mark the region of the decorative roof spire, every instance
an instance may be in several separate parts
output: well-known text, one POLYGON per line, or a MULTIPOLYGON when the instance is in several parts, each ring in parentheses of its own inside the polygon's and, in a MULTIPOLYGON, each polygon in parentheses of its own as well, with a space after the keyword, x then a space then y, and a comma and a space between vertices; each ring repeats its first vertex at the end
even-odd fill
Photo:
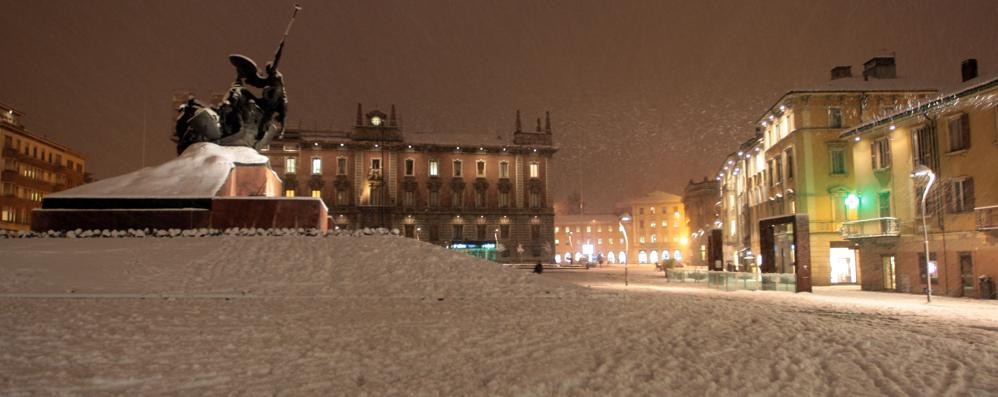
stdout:
POLYGON ((362 126, 363 124, 362 104, 359 101, 357 105, 356 121, 356 125, 358 126, 362 126))
POLYGON ((521 110, 517 109, 516 114, 516 132, 522 132, 521 119, 520 111, 521 110))
POLYGON ((546 110, 545 115, 545 131, 547 134, 551 134, 551 133, 550 112, 546 110))
POLYGON ((536 132, 541 132, 541 119, 539 118, 537 118, 536 128, 536 132))
POLYGON ((397 125, 396 112, 395 106, 393 103, 391 106, 389 120, 389 127, 396 127, 397 125))

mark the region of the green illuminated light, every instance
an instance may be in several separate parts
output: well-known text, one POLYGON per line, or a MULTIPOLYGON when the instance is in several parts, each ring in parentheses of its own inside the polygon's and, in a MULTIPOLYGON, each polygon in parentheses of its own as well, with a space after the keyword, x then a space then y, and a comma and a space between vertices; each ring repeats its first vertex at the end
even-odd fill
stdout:
POLYGON ((854 193, 850 193, 845 199, 844 201, 846 206, 850 209, 854 209, 858 208, 859 204, 859 197, 854 193))

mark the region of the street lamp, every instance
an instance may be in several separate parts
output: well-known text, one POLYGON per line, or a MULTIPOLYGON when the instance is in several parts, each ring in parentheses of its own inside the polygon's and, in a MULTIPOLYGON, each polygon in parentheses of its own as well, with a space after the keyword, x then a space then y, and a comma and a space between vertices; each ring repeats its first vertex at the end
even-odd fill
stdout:
POLYGON ((619 231, 623 233, 624 238, 625 250, 625 258, 624 262, 625 272, 625 286, 629 285, 628 284, 628 265, 626 261, 630 259, 629 250, 629 245, 626 230, 623 224, 631 221, 631 217, 627 212, 621 214, 618 219, 619 231))
POLYGON ((924 244, 926 268, 926 278, 927 286, 926 291, 927 303, 931 303, 931 296, 932 294, 930 261, 929 244, 926 222, 926 201, 927 195, 935 179, 935 175, 933 171, 924 165, 918 164, 911 173, 911 178, 928 176, 928 181, 922 195, 921 204, 922 220, 924 244))

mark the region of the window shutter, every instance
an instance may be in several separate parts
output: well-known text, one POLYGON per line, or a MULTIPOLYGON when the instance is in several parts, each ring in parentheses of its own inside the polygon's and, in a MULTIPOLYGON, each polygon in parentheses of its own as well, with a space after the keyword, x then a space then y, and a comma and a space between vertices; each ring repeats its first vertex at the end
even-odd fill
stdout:
POLYGON ((964 180, 963 185, 964 210, 973 210, 975 206, 974 188, 973 179, 969 177, 964 180))
POLYGON ((885 167, 889 167, 892 165, 892 161, 890 141, 886 138, 880 141, 883 148, 883 154, 884 158, 881 160, 885 167))
POLYGON ((963 114, 960 119, 961 123, 961 134, 963 146, 964 149, 969 149, 971 143, 970 140, 970 131, 969 114, 963 114))
POLYGON ((953 191, 955 183, 951 179, 944 184, 944 199, 946 203, 946 213, 952 213, 956 212, 956 207, 955 202, 956 196, 953 191))
POLYGON ((871 159, 871 168, 875 170, 878 169, 877 156, 877 148, 876 141, 875 141, 870 144, 871 159))

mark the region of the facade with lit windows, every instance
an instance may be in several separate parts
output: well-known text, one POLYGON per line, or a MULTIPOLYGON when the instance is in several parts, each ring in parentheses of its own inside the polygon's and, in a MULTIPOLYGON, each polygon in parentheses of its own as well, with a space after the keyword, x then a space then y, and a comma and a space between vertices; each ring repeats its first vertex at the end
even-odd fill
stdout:
POLYGON ((551 261, 554 256, 553 211, 549 194, 549 166, 556 148, 553 144, 549 115, 545 115, 543 128, 539 118, 536 131, 524 131, 517 112, 516 129, 510 133, 473 135, 444 135, 416 132, 403 132, 402 123, 393 106, 388 114, 375 110, 365 113, 359 103, 354 127, 347 131, 327 131, 291 129, 260 152, 269 157, 273 168, 283 180, 285 196, 309 196, 322 198, 330 210, 330 227, 336 229, 397 228, 404 236, 442 245, 458 242, 496 242, 498 247, 497 260, 501 262, 551 261))
POLYGON ((20 121, 24 114, 9 106, 0 103, 0 133, 2 133, 2 151, 0 151, 0 162, 3 166, 0 178, 0 230, 30 230, 32 209, 41 208, 41 201, 46 195, 83 184, 85 180, 85 158, 82 154, 50 140, 29 132, 20 121))
POLYGON ((555 262, 562 264, 573 263, 577 264, 589 262, 595 264, 614 264, 625 263, 627 256, 623 235, 619 229, 618 216, 610 214, 597 214, 595 215, 556 215, 554 232, 556 252, 555 262))
POLYGON ((857 219, 856 208, 850 208, 847 198, 855 192, 853 163, 854 157, 848 143, 839 137, 843 131, 884 116, 929 98, 936 90, 918 87, 906 80, 896 78, 894 57, 877 57, 865 62, 862 77, 853 77, 849 65, 832 68, 832 81, 809 88, 791 90, 781 97, 757 120, 756 136, 743 144, 722 163, 717 178, 721 184, 721 222, 726 261, 731 261, 736 269, 769 273, 795 273, 793 233, 788 224, 775 226, 773 241, 761 247, 759 222, 799 214, 808 215, 810 274, 814 286, 842 283, 858 283, 861 277, 854 244, 839 234, 844 222, 857 219))
POLYGON ((630 214, 630 220, 622 223, 626 231, 625 238, 629 252, 628 263, 647 264, 660 263, 664 260, 674 260, 679 263, 688 264, 690 234, 686 219, 684 205, 680 196, 664 192, 656 191, 642 197, 621 202, 616 205, 617 214, 630 214))

